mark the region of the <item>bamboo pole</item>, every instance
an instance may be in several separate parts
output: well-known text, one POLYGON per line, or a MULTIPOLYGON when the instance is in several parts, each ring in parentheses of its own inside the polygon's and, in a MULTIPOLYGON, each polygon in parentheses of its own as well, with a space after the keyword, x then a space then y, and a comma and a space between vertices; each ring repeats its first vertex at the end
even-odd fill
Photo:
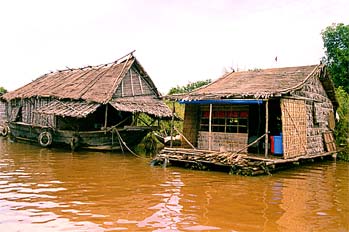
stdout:
POLYGON ((174 125, 174 129, 178 132, 176 133, 179 133, 186 142, 195 150, 197 149, 194 147, 194 145, 181 133, 174 125))
POLYGON ((265 122, 265 136, 266 134, 265 139, 265 158, 268 158, 268 137, 269 131, 267 130, 269 130, 268 126, 269 122, 269 103, 267 98, 266 102, 265 111, 266 111, 265 122))
POLYGON ((144 94, 143 85, 142 84, 141 77, 138 73, 138 77, 141 90, 141 93, 144 94))
POLYGON ((105 132, 107 132, 107 120, 108 108, 108 104, 106 104, 105 115, 105 123, 104 124, 105 132))
POLYGON ((232 154, 235 155, 252 146, 258 142, 265 136, 267 136, 267 134, 265 134, 261 136, 251 143, 247 145, 236 152, 232 154))
POLYGON ((209 144, 208 148, 211 152, 212 148, 212 104, 210 104, 209 119, 209 141, 208 141, 209 143, 208 146, 209 144))
POLYGON ((171 126, 170 137, 171 137, 170 144, 171 149, 173 146, 173 137, 174 121, 175 106, 175 102, 172 102, 172 113, 171 126))
POLYGON ((136 95, 135 94, 134 92, 133 79, 132 70, 129 70, 131 83, 132 96, 136 95))

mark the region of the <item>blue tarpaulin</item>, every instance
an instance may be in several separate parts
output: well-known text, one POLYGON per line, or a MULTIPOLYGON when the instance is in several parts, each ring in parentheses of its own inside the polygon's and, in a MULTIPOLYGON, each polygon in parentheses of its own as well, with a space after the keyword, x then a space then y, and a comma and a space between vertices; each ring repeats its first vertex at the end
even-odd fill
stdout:
POLYGON ((190 100, 192 101, 186 100, 179 100, 178 102, 181 104, 247 104, 262 104, 263 102, 263 100, 253 99, 218 99, 214 100, 190 100))

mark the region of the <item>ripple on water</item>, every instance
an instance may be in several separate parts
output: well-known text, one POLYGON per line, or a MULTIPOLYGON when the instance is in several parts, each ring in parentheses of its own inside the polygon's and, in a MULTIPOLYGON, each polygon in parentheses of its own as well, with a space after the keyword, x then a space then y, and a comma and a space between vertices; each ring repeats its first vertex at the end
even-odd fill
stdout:
MULTIPOLYGON (((128 230, 133 231, 250 231, 320 231, 322 227, 335 232, 348 227, 349 199, 348 201, 349 169, 348 164, 328 162, 301 167, 276 173, 272 176, 250 177, 231 176, 223 173, 194 171, 176 168, 150 167, 149 161, 122 154, 84 152, 69 153, 64 151, 43 149, 15 143, 7 146, 7 155, 0 155, 0 230, 15 231, 19 229, 23 231, 106 231, 128 230)), ((1 143, 0 150, 4 147, 1 143)))

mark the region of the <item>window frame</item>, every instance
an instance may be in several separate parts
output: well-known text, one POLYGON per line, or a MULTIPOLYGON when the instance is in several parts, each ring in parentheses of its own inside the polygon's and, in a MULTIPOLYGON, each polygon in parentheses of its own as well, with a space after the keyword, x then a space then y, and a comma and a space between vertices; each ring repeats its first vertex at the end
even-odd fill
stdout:
MULTIPOLYGON (((212 117, 211 126, 212 132, 233 133, 248 133, 249 113, 249 109, 248 105, 212 105, 212 117)), ((200 118, 199 127, 199 131, 209 131, 209 106, 205 105, 200 107, 200 112, 199 116, 200 118)))

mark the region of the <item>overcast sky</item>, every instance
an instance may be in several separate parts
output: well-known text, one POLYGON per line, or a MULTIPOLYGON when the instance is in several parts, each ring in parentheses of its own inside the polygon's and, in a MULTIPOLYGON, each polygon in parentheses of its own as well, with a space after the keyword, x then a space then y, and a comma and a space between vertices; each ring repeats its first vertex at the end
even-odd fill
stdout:
POLYGON ((59 0, 55 1, 35 0, 26 1, 12 0, 0 2, 0 68, 0 85, 9 90, 13 90, 26 84, 48 72, 69 67, 78 67, 112 62, 127 53, 136 50, 135 55, 153 80, 161 92, 165 94, 172 87, 210 78, 215 79, 221 76, 225 68, 231 67, 241 70, 261 68, 293 66, 317 64, 324 54, 320 31, 333 23, 341 23, 349 24, 349 0, 343 0, 260 0, 219 0, 205 1, 135 0, 115 1, 101 0, 59 0), (274 62, 277 55, 278 63, 274 62))

